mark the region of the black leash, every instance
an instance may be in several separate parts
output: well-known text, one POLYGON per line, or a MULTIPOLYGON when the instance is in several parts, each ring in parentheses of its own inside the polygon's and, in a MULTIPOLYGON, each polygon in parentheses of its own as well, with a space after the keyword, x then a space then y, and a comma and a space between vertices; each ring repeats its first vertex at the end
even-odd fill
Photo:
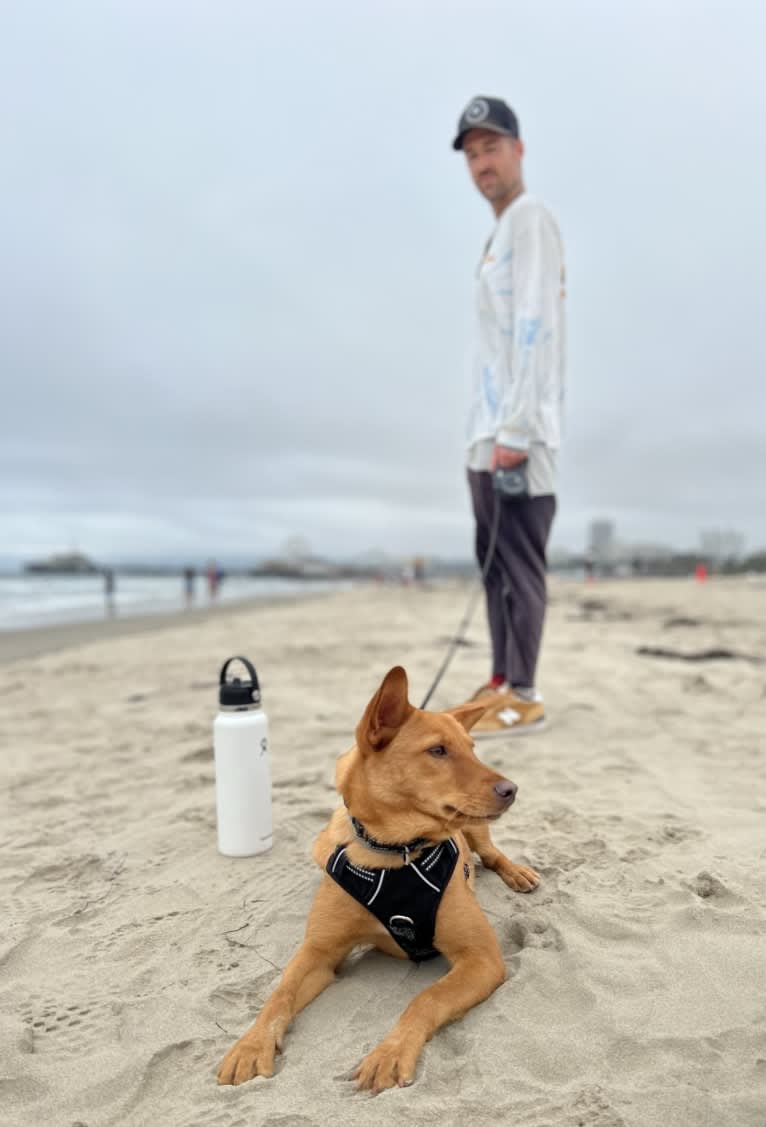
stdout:
POLYGON ((495 505, 493 522, 488 550, 483 569, 479 577, 476 590, 472 593, 465 613, 456 633, 452 639, 448 648, 446 656, 420 706, 421 710, 425 709, 435 690, 439 684, 451 661, 458 646, 464 642, 464 636, 484 588, 484 583, 492 563, 496 545, 502 501, 501 495, 498 491, 495 496, 495 505))

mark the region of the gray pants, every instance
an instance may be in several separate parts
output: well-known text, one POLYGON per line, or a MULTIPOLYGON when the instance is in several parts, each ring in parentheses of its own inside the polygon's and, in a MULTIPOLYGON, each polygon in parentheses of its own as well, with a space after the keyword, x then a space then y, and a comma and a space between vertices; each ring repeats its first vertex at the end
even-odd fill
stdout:
POLYGON ((546 603, 546 546, 556 509, 556 498, 552 494, 517 500, 496 500, 490 472, 467 470, 476 527, 475 550, 482 571, 490 544, 496 504, 500 506, 499 523, 494 553, 485 581, 487 608, 493 655, 493 674, 502 674, 513 687, 532 687, 541 643, 546 603))

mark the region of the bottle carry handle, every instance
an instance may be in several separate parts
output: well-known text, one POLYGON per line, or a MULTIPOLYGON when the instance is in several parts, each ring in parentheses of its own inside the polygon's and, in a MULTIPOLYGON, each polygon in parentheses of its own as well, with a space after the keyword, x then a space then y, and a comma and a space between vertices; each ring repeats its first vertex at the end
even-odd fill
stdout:
POLYGON ((256 670, 249 660, 240 656, 236 656, 228 659, 222 667, 219 679, 219 685, 224 685, 226 678, 226 672, 229 665, 235 661, 240 661, 247 669, 250 676, 254 692, 260 696, 260 688, 256 670))

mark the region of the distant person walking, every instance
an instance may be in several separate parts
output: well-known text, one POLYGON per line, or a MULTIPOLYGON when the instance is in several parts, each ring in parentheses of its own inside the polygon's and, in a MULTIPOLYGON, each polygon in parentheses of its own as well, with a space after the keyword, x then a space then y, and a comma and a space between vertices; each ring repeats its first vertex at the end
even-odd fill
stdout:
POLYGON ((224 570, 212 559, 208 562, 207 569, 207 578, 209 595, 210 601, 215 601, 222 581, 224 577, 224 570))
POLYGON ((194 567, 188 566, 183 570, 183 576, 184 590, 186 606, 189 607, 193 605, 195 594, 196 573, 194 567))
POLYGON ((114 617, 116 613, 116 604, 115 600, 116 592, 116 580, 113 568, 106 568, 103 572, 105 608, 106 617, 114 617))
POLYGON ((497 518, 497 538, 485 585, 493 661, 490 680, 474 695, 491 699, 487 712, 472 731, 485 734, 530 730, 544 723, 544 706, 534 683, 546 606, 546 547, 556 508, 556 468, 561 435, 565 348, 563 248, 557 224, 543 204, 525 190, 521 167, 524 150, 516 114, 503 100, 483 96, 474 98, 461 115, 452 148, 463 152, 472 181, 493 209, 496 224, 482 254, 477 273, 475 328, 471 360, 472 396, 467 432, 467 471, 476 529, 475 549, 480 566, 484 568, 497 518), (519 470, 520 495, 501 500, 493 488, 493 473, 497 470, 519 470))

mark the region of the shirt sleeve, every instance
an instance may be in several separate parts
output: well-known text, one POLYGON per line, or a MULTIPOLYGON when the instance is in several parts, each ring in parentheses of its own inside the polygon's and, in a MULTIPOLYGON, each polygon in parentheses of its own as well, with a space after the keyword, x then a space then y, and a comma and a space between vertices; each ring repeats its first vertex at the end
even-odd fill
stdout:
POLYGON ((555 326, 562 282, 562 259, 556 231, 544 212, 530 208, 514 219, 510 243, 503 257, 505 269, 498 272, 497 282, 492 289, 492 301, 503 344, 500 360, 502 393, 499 428, 495 440, 502 445, 526 451, 533 439, 541 393, 551 378, 550 368, 552 356, 548 343, 555 326))

